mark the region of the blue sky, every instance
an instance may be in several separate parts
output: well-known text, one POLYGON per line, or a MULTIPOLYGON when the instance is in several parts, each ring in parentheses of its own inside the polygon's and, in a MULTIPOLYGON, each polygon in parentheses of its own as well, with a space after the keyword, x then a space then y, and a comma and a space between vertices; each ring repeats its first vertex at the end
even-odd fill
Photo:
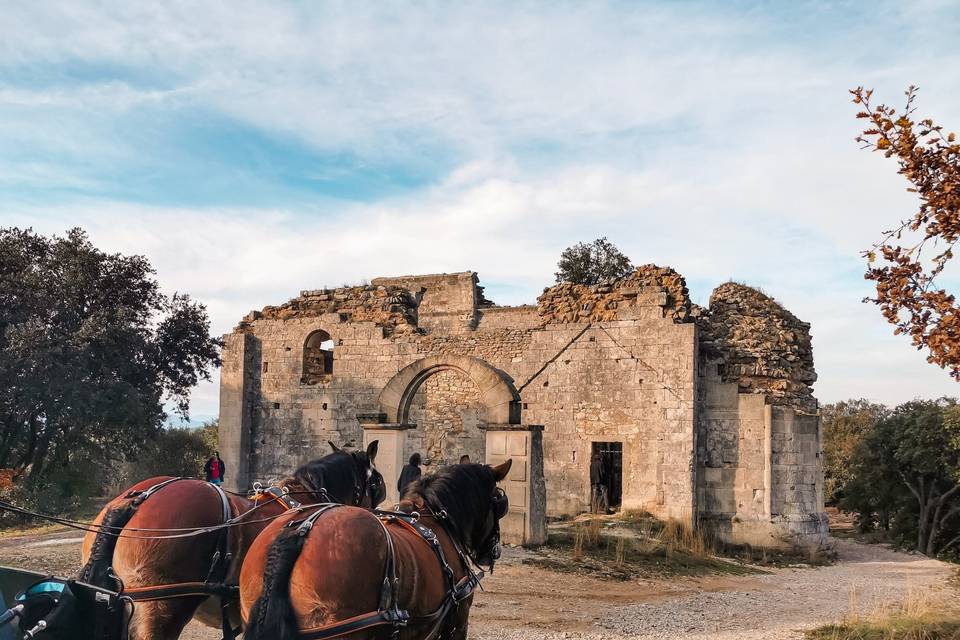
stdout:
MULTIPOLYGON (((357 282, 380 275, 477 270, 490 298, 501 304, 530 303, 551 280, 559 251, 575 242, 608 235, 636 262, 672 265, 687 277, 694 300, 705 305, 714 286, 731 278, 760 286, 813 326, 819 397, 824 403, 856 395, 888 402, 957 393, 955 382, 892 332, 874 308, 859 302, 870 291, 858 253, 915 206, 891 163, 856 148, 857 122, 846 90, 864 84, 897 105, 908 84, 920 85, 920 111, 954 128, 960 127, 960 56, 955 45, 960 19, 957 3, 928 1, 913 3, 630 3, 47 3, 7 2, 0 23, 0 222, 54 233, 79 224, 105 249, 148 255, 167 291, 185 291, 208 304, 217 333, 227 332, 247 310, 282 302, 303 289, 357 282)), ((203 385, 194 392, 193 413, 199 419, 217 414, 216 385, 203 385)))

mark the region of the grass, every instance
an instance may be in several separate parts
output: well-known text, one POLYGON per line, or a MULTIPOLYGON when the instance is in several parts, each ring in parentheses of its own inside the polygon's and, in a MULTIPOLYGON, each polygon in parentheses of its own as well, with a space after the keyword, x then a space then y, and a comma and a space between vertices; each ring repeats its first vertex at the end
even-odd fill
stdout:
POLYGON ((901 606, 895 611, 878 611, 870 615, 860 615, 857 611, 855 596, 851 595, 851 613, 847 620, 837 624, 831 624, 806 632, 807 640, 960 640, 960 612, 955 608, 944 607, 942 603, 933 601, 928 592, 911 591, 901 606))
POLYGON ((525 559, 524 563, 564 573, 584 573, 615 580, 627 580, 643 577, 718 574, 739 575, 762 573, 758 569, 716 555, 713 543, 700 532, 675 522, 660 522, 650 518, 633 518, 626 520, 611 520, 599 517, 574 522, 572 528, 552 533, 535 557, 525 559))
POLYGON ((693 531, 688 527, 674 521, 663 522, 643 511, 628 511, 621 515, 622 525, 637 532, 642 537, 656 537, 664 539, 682 548, 690 549, 695 555, 714 555, 737 560, 746 564, 768 567, 823 566, 831 564, 837 559, 835 553, 813 544, 799 549, 786 549, 767 547, 755 547, 748 544, 734 544, 722 542, 702 530, 693 531))
POLYGON ((960 618, 937 614, 927 614, 922 616, 898 615, 876 620, 859 620, 821 627, 807 633, 806 637, 811 640, 960 640, 960 618))

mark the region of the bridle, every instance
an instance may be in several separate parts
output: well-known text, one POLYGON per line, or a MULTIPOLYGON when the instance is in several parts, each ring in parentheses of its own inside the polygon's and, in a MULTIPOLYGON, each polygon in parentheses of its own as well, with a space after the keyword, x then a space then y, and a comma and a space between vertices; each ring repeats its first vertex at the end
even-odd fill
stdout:
MULTIPOLYGON (((367 456, 366 461, 367 465, 361 469, 360 465, 356 465, 360 479, 355 485, 354 494, 354 504, 358 506, 362 505, 364 497, 369 498, 371 509, 376 508, 378 502, 377 497, 385 485, 383 477, 376 468, 371 460, 367 456)), ((357 452, 352 453, 355 463, 360 460, 357 452)))
POLYGON ((466 539, 455 522, 450 518, 446 510, 442 508, 438 509, 425 501, 423 514, 434 518, 443 526, 448 529, 460 555, 469 558, 470 562, 480 570, 492 573, 494 563, 500 556, 500 521, 509 512, 509 500, 505 491, 497 485, 490 502, 490 513, 493 517, 494 523, 493 527, 481 545, 474 548, 466 544, 466 539), (486 567, 482 563, 486 560, 490 561, 486 567))

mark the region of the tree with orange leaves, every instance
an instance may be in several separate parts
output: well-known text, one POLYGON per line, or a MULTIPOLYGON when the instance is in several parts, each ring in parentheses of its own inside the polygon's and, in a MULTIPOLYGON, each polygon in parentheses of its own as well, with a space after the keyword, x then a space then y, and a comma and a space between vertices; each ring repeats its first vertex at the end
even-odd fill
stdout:
POLYGON ((912 86, 905 92, 906 104, 902 110, 882 104, 874 106, 871 100, 873 91, 861 87, 851 90, 853 102, 864 107, 856 116, 870 124, 856 140, 866 148, 897 159, 900 174, 912 185, 907 190, 917 194, 920 202, 917 210, 893 229, 884 232, 881 240, 863 254, 869 263, 865 278, 876 282, 876 297, 864 299, 878 305, 886 319, 896 327, 895 334, 908 334, 917 349, 928 349, 928 361, 948 370, 955 379, 960 380, 960 309, 954 296, 939 285, 937 280, 954 256, 954 248, 960 238, 960 147, 954 133, 946 133, 930 119, 915 120, 917 88, 912 86))

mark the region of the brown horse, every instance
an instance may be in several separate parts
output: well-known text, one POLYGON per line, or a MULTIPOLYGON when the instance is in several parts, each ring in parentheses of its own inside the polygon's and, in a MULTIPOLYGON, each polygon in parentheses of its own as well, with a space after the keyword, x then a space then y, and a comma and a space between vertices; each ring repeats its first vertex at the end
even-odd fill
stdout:
POLYGON ((129 630, 131 640, 175 640, 193 615, 204 624, 222 628, 225 636, 241 623, 236 598, 213 598, 206 592, 165 598, 152 587, 196 583, 237 584, 242 561, 254 540, 270 521, 298 503, 338 502, 354 505, 375 506, 385 498, 384 480, 374 466, 378 444, 375 440, 365 451, 347 452, 334 447, 334 453, 304 465, 281 484, 287 493, 274 489, 258 492, 250 499, 227 493, 202 480, 155 477, 138 483, 105 506, 94 522, 103 527, 98 534, 88 533, 81 548, 85 565, 79 577, 83 581, 123 591, 136 598, 129 630), (227 520, 237 520, 237 525, 195 535, 199 529, 219 526, 227 520), (221 603, 230 608, 222 612, 221 603))
POLYGON ((347 507, 318 507, 312 512, 286 515, 273 522, 252 545, 240 574, 241 608, 246 621, 245 640, 314 640, 337 637, 374 638, 397 632, 400 638, 466 638, 473 589, 480 581, 469 565, 491 569, 499 554, 499 521, 507 512, 507 499, 496 484, 507 476, 512 460, 495 467, 477 464, 454 465, 417 481, 407 491, 396 512, 375 512, 347 507))

